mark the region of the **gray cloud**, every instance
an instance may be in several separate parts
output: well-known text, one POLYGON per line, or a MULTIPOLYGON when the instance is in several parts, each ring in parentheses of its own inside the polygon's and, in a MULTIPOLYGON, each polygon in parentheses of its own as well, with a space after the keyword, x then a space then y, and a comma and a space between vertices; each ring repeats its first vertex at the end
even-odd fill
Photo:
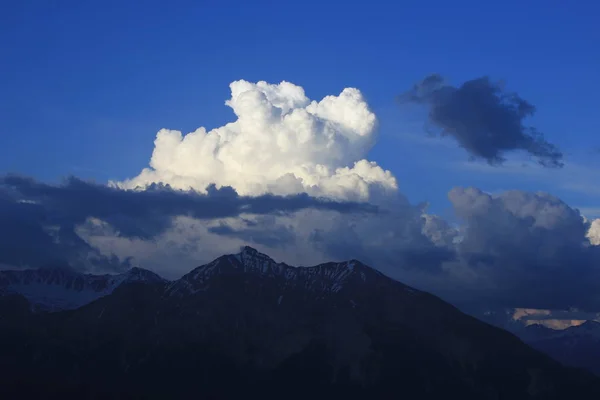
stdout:
POLYGON ((511 190, 494 197, 474 188, 455 188, 449 194, 449 198, 463 223, 462 239, 455 249, 461 264, 478 277, 463 295, 491 306, 552 309, 567 309, 573 307, 584 310, 600 310, 600 293, 597 288, 600 281, 600 247, 590 245, 585 235, 589 227, 577 210, 573 209, 557 198, 545 193, 530 193, 511 190))
POLYGON ((170 229, 173 217, 184 216, 207 220, 208 232, 237 246, 240 242, 258 244, 268 253, 280 255, 284 261, 295 263, 288 256, 299 248, 302 258, 314 253, 322 260, 344 260, 356 258, 404 282, 435 293, 460 306, 485 304, 488 308, 534 308, 558 310, 576 308, 583 311, 600 312, 600 246, 591 246, 586 236, 589 225, 576 210, 550 194, 510 191, 493 196, 474 188, 454 188, 448 196, 462 225, 456 229, 437 216, 425 215, 425 205, 412 206, 404 197, 386 205, 387 213, 376 213, 377 209, 365 204, 329 202, 304 195, 243 197, 230 188, 209 187, 207 194, 177 191, 165 186, 153 186, 145 191, 122 190, 86 182, 73 178, 56 187, 25 178, 10 176, 0 179, 0 264, 27 264, 35 266, 50 262, 61 262, 82 268, 122 269, 128 265, 126 250, 119 259, 108 252, 100 253, 77 235, 75 229, 92 217, 105 221, 123 237, 151 240, 170 229))
MULTIPOLYGON (((153 185, 146 190, 124 190, 84 181, 71 177, 61 185, 50 185, 21 176, 9 175, 0 178, 0 264, 39 266, 50 262, 65 263, 82 268, 94 267, 120 269, 128 265, 112 256, 102 256, 74 232, 77 226, 86 222, 89 217, 95 217, 110 224, 122 237, 151 239, 170 228, 174 216, 187 216, 197 219, 208 219, 237 217, 242 214, 261 215, 284 215, 308 208, 333 211, 339 213, 377 214, 377 207, 368 204, 348 202, 337 202, 310 197, 304 194, 289 196, 266 195, 255 197, 240 196, 232 189, 228 187, 217 189, 214 185, 207 188, 207 194, 174 190, 167 186, 153 185)), ((251 231, 237 233, 243 236, 251 231)), ((264 234, 261 240, 270 240, 264 234)), ((260 236, 254 233, 255 238, 260 236)))
POLYGON ((525 118, 535 113, 535 107, 516 94, 505 92, 500 84, 494 84, 487 76, 465 82, 459 87, 454 87, 446 83, 440 75, 433 74, 414 85, 412 89, 399 97, 400 101, 427 105, 429 109, 429 121, 441 130, 441 136, 451 136, 474 158, 481 158, 494 165, 500 164, 505 160, 504 155, 508 152, 518 150, 524 151, 535 157, 541 165, 551 167, 563 167, 562 154, 558 148, 544 139, 543 135, 533 127, 524 126, 523 122, 525 118))
POLYGON ((447 195, 461 224, 455 228, 439 217, 430 215, 423 216, 424 208, 400 202, 386 217, 366 218, 361 221, 343 218, 325 229, 316 229, 309 238, 317 250, 336 260, 356 258, 404 282, 434 293, 464 309, 482 306, 486 309, 527 308, 566 310, 573 308, 594 312, 600 312, 600 246, 592 246, 586 236, 589 226, 578 211, 552 195, 540 192, 532 193, 514 190, 492 196, 476 188, 455 188, 447 195))
POLYGON ((103 255, 79 237, 71 227, 58 225, 55 217, 48 212, 42 205, 26 202, 20 202, 0 191, 0 264, 15 266, 32 266, 37 267, 56 264, 61 265, 67 264, 88 270, 98 269, 108 271, 119 271, 128 268, 130 259, 120 260, 114 256, 103 255))
POLYGON ((240 239, 246 243, 254 243, 272 248, 283 247, 289 245, 293 245, 296 240, 296 235, 292 226, 278 224, 274 216, 259 216, 256 220, 252 221, 244 219, 243 222, 244 226, 240 228, 235 228, 225 223, 220 223, 218 226, 209 228, 208 231, 214 234, 240 239))
POLYGON ((399 279, 407 279, 407 272, 428 274, 441 272, 442 263, 454 260, 454 250, 448 247, 436 245, 430 236, 425 230, 426 220, 423 215, 425 204, 412 205, 404 198, 399 201, 389 204, 390 213, 376 217, 371 217, 353 220, 341 217, 325 229, 314 229, 310 235, 309 240, 317 249, 327 255, 330 259, 341 260, 354 258, 373 266, 399 279))

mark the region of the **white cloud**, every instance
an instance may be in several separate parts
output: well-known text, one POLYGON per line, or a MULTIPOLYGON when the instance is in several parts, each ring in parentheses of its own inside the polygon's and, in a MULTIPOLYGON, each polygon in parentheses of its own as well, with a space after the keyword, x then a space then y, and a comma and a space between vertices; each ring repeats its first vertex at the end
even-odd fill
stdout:
POLYGON ((271 84, 264 82, 252 83, 242 80, 231 83, 231 98, 225 102, 238 118, 233 122, 209 131, 202 127, 186 135, 178 131, 163 129, 158 132, 149 166, 134 178, 113 184, 123 188, 144 188, 153 183, 164 183, 176 188, 203 191, 210 184, 233 187, 240 195, 283 194, 307 193, 339 200, 367 201, 378 204, 388 212, 379 216, 343 215, 331 211, 308 210, 268 218, 246 215, 241 217, 200 222, 185 218, 176 218, 173 227, 150 242, 125 238, 110 229, 100 232, 89 222, 80 228, 79 233, 88 243, 108 254, 115 254, 122 258, 130 255, 134 256, 134 262, 171 276, 224 253, 236 251, 240 245, 249 244, 279 260, 294 264, 308 265, 337 258, 366 258, 392 260, 396 269, 402 262, 398 257, 398 249, 411 248, 414 242, 422 247, 428 245, 423 233, 422 207, 412 207, 400 193, 394 176, 366 158, 376 140, 378 121, 358 89, 344 88, 338 96, 327 96, 319 101, 309 100, 302 87, 286 82, 271 84))
POLYGON ((589 240, 592 245, 600 245, 600 219, 596 219, 591 222, 586 236, 589 240))
POLYGON ((600 314, 596 313, 582 312, 576 309, 561 310, 514 308, 512 318, 513 320, 522 322, 526 326, 537 324, 539 324, 555 330, 562 330, 572 326, 580 325, 589 320, 597 321, 600 316, 600 314))
POLYGON ((149 168, 144 169, 137 177, 115 184, 126 188, 145 187, 150 184, 159 182, 183 189, 193 188, 202 191, 212 182, 219 186, 232 186, 240 195, 257 195, 266 193, 289 194, 304 192, 314 195, 350 200, 373 200, 383 193, 397 191, 397 182, 392 174, 364 158, 376 140, 377 118, 370 110, 360 91, 353 88, 346 88, 337 96, 328 96, 317 102, 306 97, 303 88, 288 82, 269 84, 263 81, 255 83, 240 80, 230 84, 231 98, 224 103, 231 108, 237 117, 236 121, 207 132, 203 126, 185 136, 179 131, 163 129, 158 132, 149 168))
POLYGON ((514 320, 518 320, 529 317, 530 316, 548 316, 552 315, 550 310, 536 309, 519 308, 515 308, 514 313, 512 317, 514 320))

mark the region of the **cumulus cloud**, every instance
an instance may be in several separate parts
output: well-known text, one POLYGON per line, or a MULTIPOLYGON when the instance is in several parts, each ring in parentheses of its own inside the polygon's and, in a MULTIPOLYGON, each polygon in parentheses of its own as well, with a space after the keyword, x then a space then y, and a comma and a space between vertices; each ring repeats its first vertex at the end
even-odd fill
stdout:
POLYGON ((600 245, 600 219, 595 219, 590 222, 590 227, 586 235, 592 245, 600 245))
POLYGON ((288 82, 275 83, 237 81, 230 84, 231 98, 225 102, 237 117, 236 121, 208 131, 203 127, 185 135, 178 131, 163 129, 158 132, 149 166, 133 179, 111 183, 119 188, 147 188, 154 184, 168 184, 175 188, 203 191, 207 184, 214 183, 216 187, 229 186, 242 195, 259 196, 266 193, 285 195, 303 193, 339 201, 367 201, 381 207, 378 215, 344 215, 323 209, 304 209, 291 216, 224 218, 205 224, 204 240, 230 243, 233 250, 241 244, 250 244, 276 257, 279 253, 286 262, 304 264, 335 259, 359 258, 377 265, 428 265, 432 268, 439 267, 440 262, 448 258, 448 252, 433 243, 423 231, 423 207, 411 205, 399 191, 395 177, 365 157, 377 139, 377 120, 359 90, 352 88, 343 89, 338 96, 328 96, 318 101, 310 100, 301 87, 288 82))
POLYGON ((483 77, 467 81, 459 87, 450 86, 438 73, 428 76, 400 97, 401 100, 429 106, 429 121, 441 131, 441 136, 450 136, 474 158, 484 159, 492 165, 503 164, 506 153, 517 150, 525 151, 537 159, 541 165, 551 167, 563 167, 562 154, 556 146, 546 140, 541 133, 534 128, 524 125, 524 120, 535 113, 535 107, 515 93, 506 93, 501 84, 491 82, 489 78, 483 77))
POLYGON ((203 127, 184 135, 179 131, 163 129, 158 132, 149 168, 144 169, 137 177, 114 184, 126 188, 145 187, 153 183, 169 183, 173 188, 204 190, 211 182, 219 186, 230 186, 242 195, 310 193, 308 194, 348 200, 369 200, 384 193, 397 191, 397 183, 392 174, 364 158, 376 140, 377 117, 371 112, 360 91, 353 88, 346 88, 337 96, 328 96, 317 102, 308 98, 302 87, 286 82, 271 84, 264 82, 252 83, 241 80, 230 84, 231 98, 224 103, 233 110, 237 119, 233 122, 209 131, 203 127))
POLYGON ((479 280, 479 286, 473 285, 470 290, 472 296, 498 306, 543 309, 563 309, 575 307, 585 310, 600 310, 600 297, 596 287, 600 277, 600 247, 591 245, 587 237, 589 225, 576 209, 570 207, 557 198, 545 193, 531 193, 519 191, 509 191, 494 196, 473 188, 455 188, 448 195, 462 224, 459 241, 456 246, 457 256, 462 267, 476 274, 479 280))

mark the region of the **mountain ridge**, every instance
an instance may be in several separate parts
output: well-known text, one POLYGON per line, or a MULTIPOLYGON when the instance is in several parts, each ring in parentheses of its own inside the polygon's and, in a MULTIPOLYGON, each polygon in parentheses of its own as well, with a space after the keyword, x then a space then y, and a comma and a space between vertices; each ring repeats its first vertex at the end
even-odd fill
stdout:
POLYGON ((36 311, 58 311, 78 308, 110 293, 117 287, 127 282, 146 280, 159 282, 167 280, 152 272, 138 267, 134 267, 120 274, 107 274, 97 275, 79 272, 67 266, 55 265, 34 269, 12 270, 0 270, 0 294, 20 294, 27 298, 36 311))
POLYGON ((169 295, 175 295, 179 292, 202 290, 202 285, 206 283, 214 273, 224 274, 228 271, 241 271, 245 273, 256 274, 271 278, 284 280, 289 284, 302 279, 309 279, 313 286, 307 289, 326 291, 339 291, 342 287, 344 282, 350 279, 360 279, 365 282, 369 279, 381 279, 405 286, 408 290, 417 291, 354 259, 340 262, 328 262, 309 267, 303 266, 298 267, 275 261, 268 256, 246 245, 239 253, 224 255, 208 263, 194 269, 177 280, 171 282, 168 287, 169 295))
POLYGON ((410 288, 357 261, 324 263, 313 267, 290 267, 250 248, 244 248, 238 254, 225 255, 194 269, 175 282, 136 280, 118 286, 110 293, 76 309, 47 313, 24 313, 22 297, 0 296, 0 394, 20 393, 35 396, 51 393, 60 398, 79 398, 101 393, 107 397, 184 398, 200 393, 209 398, 236 398, 250 394, 270 398, 363 398, 386 399, 392 396, 430 400, 451 396, 467 399, 593 399, 600 398, 600 380, 582 371, 566 368, 523 343, 516 336, 470 317, 436 296, 410 288))
POLYGON ((555 330, 539 325, 538 326, 532 325, 528 326, 520 336, 528 344, 534 348, 569 366, 583 368, 600 376, 600 340, 600 323, 596 321, 587 321, 580 325, 572 326, 562 330, 555 330))

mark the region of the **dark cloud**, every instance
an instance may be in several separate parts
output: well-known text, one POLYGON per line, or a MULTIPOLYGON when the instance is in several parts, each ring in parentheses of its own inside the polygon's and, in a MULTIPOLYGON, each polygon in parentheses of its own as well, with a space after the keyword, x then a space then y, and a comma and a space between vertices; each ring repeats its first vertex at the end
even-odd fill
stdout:
POLYGON ((495 197, 474 188, 455 188, 448 194, 456 213, 463 221, 462 239, 456 248, 458 259, 473 274, 479 278, 472 281, 468 290, 463 294, 491 306, 551 309, 568 309, 573 307, 584 310, 600 311, 600 293, 597 288, 600 281, 600 247, 591 246, 586 236, 589 225, 576 210, 571 208, 559 199, 545 193, 530 193, 510 190, 495 197))
POLYGON ((570 207, 559 199, 546 193, 532 193, 514 190, 492 196, 476 188, 454 188, 448 195, 460 223, 456 228, 438 216, 424 215, 425 207, 398 204, 388 215, 355 222, 350 218, 342 218, 325 228, 313 230, 310 240, 316 249, 334 260, 356 258, 399 280, 424 290, 430 291, 466 309, 481 305, 484 309, 527 308, 565 310, 573 308, 594 312, 600 311, 600 246, 592 246, 586 236, 589 226, 577 210, 570 207))
POLYGON ((103 255, 78 236, 71 226, 57 224, 56 218, 42 205, 26 202, 19 202, 0 191, 0 263, 17 267, 26 266, 40 267, 50 265, 70 265, 87 270, 120 271, 128 268, 130 259, 120 260, 116 257, 103 255))
POLYGON ((282 247, 294 244, 296 237, 293 227, 278 224, 273 216, 259 216, 256 220, 252 221, 246 219, 242 220, 245 226, 240 228, 235 228, 225 223, 220 223, 218 226, 209 228, 208 231, 215 234, 239 239, 246 243, 254 243, 272 248, 282 247))
POLYGON ((448 85, 440 75, 433 74, 413 86, 411 90, 399 97, 401 101, 427 105, 429 109, 429 121, 441 130, 441 135, 453 137, 472 157, 484 159, 491 164, 500 164, 505 160, 504 155, 509 151, 522 150, 537 158, 541 166, 562 167, 562 154, 556 146, 545 140, 542 134, 533 127, 524 126, 523 120, 535 113, 535 107, 516 94, 505 92, 500 84, 495 84, 486 77, 469 80, 459 87, 448 85))
POLYGON ((532 308, 558 310, 575 308, 592 312, 600 312, 600 246, 591 246, 586 236, 589 225, 576 210, 549 194, 512 191, 491 195, 474 188, 455 188, 448 194, 456 215, 462 222, 458 229, 439 217, 423 216, 425 205, 414 206, 403 200, 387 206, 388 213, 376 213, 377 209, 365 204, 331 202, 303 195, 243 197, 230 188, 209 187, 206 194, 173 190, 168 187, 155 185, 144 191, 124 190, 86 182, 73 178, 58 186, 45 184, 26 178, 10 176, 0 179, 0 264, 39 266, 51 262, 59 262, 86 269, 123 269, 129 264, 112 256, 104 256, 77 235, 76 228, 94 217, 106 222, 122 236, 150 240, 170 227, 172 217, 183 216, 211 220, 209 231, 214 234, 275 249, 297 244, 312 232, 308 240, 314 251, 330 260, 358 259, 402 281, 437 294, 457 305, 483 305, 491 309, 514 308, 532 308), (297 211, 292 219, 275 217, 297 211))
MULTIPOLYGON (((280 196, 269 195, 254 197, 239 196, 231 187, 217 189, 214 185, 207 188, 207 194, 174 190, 167 186, 154 185, 145 190, 124 190, 71 178, 61 185, 50 185, 21 176, 9 175, 0 178, 0 264, 39 266, 50 262, 63 263, 82 268, 111 266, 116 269, 124 267, 123 263, 114 257, 103 257, 76 234, 75 229, 92 217, 99 219, 111 225, 121 236, 150 239, 170 228, 173 217, 186 216, 198 219, 237 217, 242 214, 259 215, 281 215, 309 208, 345 213, 359 213, 372 214, 377 212, 377 208, 368 204, 347 202, 337 202, 314 198, 306 195, 280 196)), ((250 227, 245 232, 228 232, 243 237, 251 234, 260 241, 274 240, 250 227)))

